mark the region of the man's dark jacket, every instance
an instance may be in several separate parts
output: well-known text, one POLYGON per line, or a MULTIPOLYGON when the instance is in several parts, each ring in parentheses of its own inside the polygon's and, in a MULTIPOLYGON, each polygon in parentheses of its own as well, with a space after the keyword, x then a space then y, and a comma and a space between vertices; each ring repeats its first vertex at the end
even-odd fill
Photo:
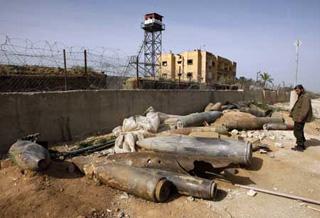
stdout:
POLYGON ((296 102, 291 111, 290 115, 293 119, 293 121, 298 122, 310 122, 312 119, 312 112, 311 99, 307 94, 303 93, 298 97, 298 98, 296 102))

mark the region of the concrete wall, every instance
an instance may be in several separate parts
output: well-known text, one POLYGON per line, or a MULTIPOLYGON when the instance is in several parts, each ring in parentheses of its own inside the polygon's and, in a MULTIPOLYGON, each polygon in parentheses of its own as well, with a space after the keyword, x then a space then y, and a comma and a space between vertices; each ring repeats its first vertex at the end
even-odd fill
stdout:
POLYGON ((252 91, 248 93, 236 91, 215 91, 183 90, 101 90, 99 91, 79 91, 57 92, 35 93, 4 93, 0 94, 0 153, 6 152, 11 144, 17 139, 28 134, 39 132, 41 135, 40 139, 48 141, 51 143, 67 141, 77 139, 96 132, 106 132, 110 131, 115 127, 121 124, 123 119, 132 115, 138 114, 142 114, 147 107, 152 106, 157 110, 168 113, 175 114, 187 114, 193 112, 202 111, 209 102, 226 101, 234 102, 245 100, 269 101, 273 102, 277 99, 289 101, 288 95, 282 95, 275 93, 263 93, 260 91, 252 91))

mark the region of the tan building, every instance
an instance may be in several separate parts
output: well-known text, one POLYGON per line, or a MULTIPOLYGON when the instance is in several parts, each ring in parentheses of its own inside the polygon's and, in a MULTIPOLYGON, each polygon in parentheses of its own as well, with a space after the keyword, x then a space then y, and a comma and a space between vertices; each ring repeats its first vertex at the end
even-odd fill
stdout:
POLYGON ((212 53, 205 51, 197 50, 192 51, 186 51, 179 54, 169 53, 161 55, 161 64, 160 77, 168 79, 186 81, 193 81, 197 82, 210 84, 217 83, 231 83, 235 80, 236 72, 236 63, 222 57, 213 55, 212 53))

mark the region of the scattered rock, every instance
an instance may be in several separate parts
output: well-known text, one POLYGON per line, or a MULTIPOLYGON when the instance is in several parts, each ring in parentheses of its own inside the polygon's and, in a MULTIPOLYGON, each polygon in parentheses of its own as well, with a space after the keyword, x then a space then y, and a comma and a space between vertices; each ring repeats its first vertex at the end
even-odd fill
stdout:
POLYGON ((191 201, 195 201, 195 198, 193 196, 189 196, 188 198, 187 196, 187 200, 193 202, 191 201))
POLYGON ((1 160, 0 163, 0 169, 4 169, 12 166, 13 164, 13 162, 9 159, 4 159, 6 160, 1 160))
POLYGON ((251 189, 248 191, 247 190, 247 195, 253 197, 257 194, 257 192, 251 189))
POLYGON ((245 131, 241 131, 240 134, 241 137, 243 138, 247 138, 247 133, 245 131))
POLYGON ((268 156, 271 158, 275 158, 275 157, 274 153, 268 153, 268 156))
POLYGON ((236 168, 227 168, 229 169, 225 169, 224 172, 225 173, 235 175, 239 172, 238 171, 236 168))
POLYGON ((267 150, 261 148, 260 150, 259 148, 259 153, 264 154, 268 153, 267 150))
POLYGON ((124 218, 125 217, 125 213, 122 211, 120 212, 119 212, 117 217, 120 218, 124 218))
POLYGON ((253 132, 248 132, 247 135, 248 138, 253 138, 254 135, 253 132))
POLYGON ((128 199, 129 197, 127 193, 125 192, 124 192, 120 195, 120 199, 128 199))
POLYGON ((258 135, 258 137, 260 141, 264 139, 266 137, 265 133, 262 133, 258 135))
POLYGON ((271 140, 275 140, 277 138, 273 135, 269 136, 269 137, 271 140))
POLYGON ((275 145, 276 147, 283 148, 284 147, 282 143, 276 142, 275 145))
POLYGON ((93 177, 93 179, 95 183, 96 186, 101 186, 102 184, 100 180, 95 177, 93 177))
POLYGON ((232 134, 234 136, 239 134, 239 131, 237 129, 233 129, 231 132, 231 136, 232 134))

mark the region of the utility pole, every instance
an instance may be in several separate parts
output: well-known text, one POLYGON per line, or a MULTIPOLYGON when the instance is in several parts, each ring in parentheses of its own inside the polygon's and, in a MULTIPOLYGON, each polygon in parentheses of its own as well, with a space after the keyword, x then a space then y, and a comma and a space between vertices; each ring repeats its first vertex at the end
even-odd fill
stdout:
POLYGON ((298 81, 298 75, 299 59, 299 47, 301 46, 302 42, 299 40, 297 40, 294 42, 294 46, 296 47, 296 68, 295 77, 295 81, 294 85, 297 85, 298 81))

